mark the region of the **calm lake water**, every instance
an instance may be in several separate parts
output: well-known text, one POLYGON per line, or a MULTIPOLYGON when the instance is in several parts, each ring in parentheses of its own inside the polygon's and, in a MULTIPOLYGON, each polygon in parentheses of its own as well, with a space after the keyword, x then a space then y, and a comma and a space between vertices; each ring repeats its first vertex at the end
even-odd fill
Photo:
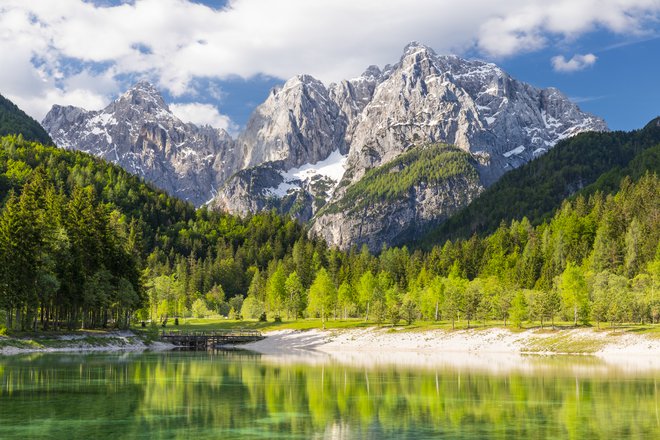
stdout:
POLYGON ((348 366, 331 363, 278 362, 252 354, 236 352, 199 353, 172 352, 135 354, 37 354, 28 356, 0 357, 0 439, 116 439, 133 438, 166 439, 256 439, 301 438, 355 439, 492 438, 512 439, 660 438, 660 372, 630 374, 620 370, 603 368, 599 360, 588 358, 529 358, 535 369, 490 373, 455 367, 348 366))

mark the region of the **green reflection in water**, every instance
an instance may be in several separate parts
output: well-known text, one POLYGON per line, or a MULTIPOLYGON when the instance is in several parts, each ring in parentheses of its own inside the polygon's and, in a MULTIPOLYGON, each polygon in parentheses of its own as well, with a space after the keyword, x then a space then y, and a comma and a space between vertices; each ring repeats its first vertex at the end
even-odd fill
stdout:
POLYGON ((526 373, 490 374, 447 367, 418 369, 388 366, 368 368, 329 364, 316 365, 286 364, 262 360, 259 356, 240 352, 207 354, 182 352, 111 355, 51 354, 0 358, 0 438, 61 439, 147 438, 166 439, 247 438, 419 439, 424 438, 578 438, 660 438, 659 372, 629 375, 616 371, 603 371, 594 359, 532 358, 528 361, 543 366, 526 373))

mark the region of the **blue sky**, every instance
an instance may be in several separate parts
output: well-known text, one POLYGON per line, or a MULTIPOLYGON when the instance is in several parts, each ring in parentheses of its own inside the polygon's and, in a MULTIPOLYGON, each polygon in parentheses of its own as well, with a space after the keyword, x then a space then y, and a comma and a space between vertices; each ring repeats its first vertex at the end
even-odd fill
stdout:
POLYGON ((406 43, 415 40, 431 46, 440 54, 449 53, 496 62, 514 77, 540 87, 557 87, 586 110, 604 118, 612 129, 636 129, 659 114, 660 91, 656 84, 660 61, 660 0, 462 0, 459 8, 454 0, 247 0, 218 1, 163 0, 67 0, 31 2, 20 0, 0 0, 0 51, 3 55, 3 67, 0 71, 0 92, 40 120, 53 104, 68 104, 98 110, 139 79, 147 79, 160 88, 177 115, 195 123, 207 123, 237 133, 272 87, 299 73, 310 73, 326 83, 357 76, 370 64, 382 65, 397 62, 406 43))

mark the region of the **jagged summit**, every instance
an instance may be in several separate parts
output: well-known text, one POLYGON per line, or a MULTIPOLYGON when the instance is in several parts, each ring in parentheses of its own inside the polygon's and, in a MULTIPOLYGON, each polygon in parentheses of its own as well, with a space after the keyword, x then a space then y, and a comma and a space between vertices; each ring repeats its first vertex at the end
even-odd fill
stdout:
POLYGON ((435 52, 431 47, 421 43, 417 41, 411 41, 405 46, 404 46, 402 58, 404 58, 409 55, 419 52, 427 52, 435 56, 437 56, 435 52))
POLYGON ((381 70, 378 66, 374 65, 370 65, 362 74, 359 78, 365 78, 363 79, 374 78, 378 78, 382 75, 382 71, 381 70))
POLYGON ((116 100, 106 109, 108 113, 121 112, 125 112, 132 118, 140 119, 144 113, 151 114, 157 117, 163 118, 164 117, 175 118, 165 101, 160 91, 150 83, 146 81, 139 81, 130 88, 116 100))

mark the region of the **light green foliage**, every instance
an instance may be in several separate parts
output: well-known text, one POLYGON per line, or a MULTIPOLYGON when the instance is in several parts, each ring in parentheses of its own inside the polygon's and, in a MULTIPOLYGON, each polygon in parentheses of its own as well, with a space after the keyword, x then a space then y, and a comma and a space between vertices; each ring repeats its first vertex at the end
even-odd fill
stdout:
POLYGON ((337 295, 338 304, 341 310, 344 319, 348 318, 349 310, 353 310, 356 303, 356 292, 352 285, 347 281, 343 281, 338 290, 337 295))
POLYGON ((267 303, 271 314, 276 318, 280 318, 281 312, 285 304, 287 297, 287 292, 285 284, 287 279, 283 265, 279 263, 274 271, 269 278, 266 285, 266 291, 267 303))
POLYGON ((445 286, 444 280, 439 276, 435 276, 430 282, 427 287, 423 290, 420 301, 423 315, 428 319, 432 319, 436 321, 440 318, 441 306, 444 302, 445 286))
POLYGON ((460 318, 460 313, 464 310, 465 302, 465 293, 468 281, 460 277, 457 273, 457 267, 455 264, 453 269, 445 283, 444 300, 442 306, 442 313, 444 318, 452 322, 452 329, 455 329, 455 321, 460 318))
POLYGON ((375 295, 375 292, 377 288, 377 282, 373 274, 368 270, 360 277, 357 289, 358 300, 361 307, 365 314, 365 321, 369 320, 370 307, 375 295))
POLYGON ((191 309, 192 315, 196 318, 205 318, 211 314, 210 310, 208 309, 204 300, 200 298, 193 302, 191 309))
POLYGON ((293 271, 287 278, 285 282, 286 302, 287 316, 297 318, 301 316, 307 305, 307 300, 306 291, 303 286, 302 282, 296 271, 293 271))
POLYGON ((321 317, 323 324, 323 328, 325 328, 325 321, 332 311, 336 300, 336 289, 325 268, 321 268, 317 273, 316 277, 309 290, 309 301, 307 309, 309 315, 321 317))
POLYGON ((206 307, 210 310, 212 310, 217 313, 219 313, 223 303, 225 299, 225 293, 221 285, 215 284, 206 294, 204 297, 206 303, 206 307))
POLYGON ((229 318, 231 319, 238 320, 242 319, 241 310, 242 312, 242 307, 244 302, 244 298, 240 295, 236 295, 229 299, 228 303, 229 309, 229 318))
POLYGON ((241 310, 241 314, 243 318, 250 319, 258 319, 265 311, 265 304, 253 295, 248 295, 245 299, 242 304, 241 310))
POLYGON ((479 313, 482 308, 482 304, 484 296, 484 288, 482 280, 478 278, 476 278, 468 283, 465 289, 464 300, 464 313, 468 329, 470 326, 470 321, 478 318, 478 313, 479 313))
POLYGON ((516 327, 521 328, 524 320, 528 318, 528 306, 525 291, 519 289, 515 294, 512 300, 511 305, 510 315, 511 321, 516 327))
POLYGON ((395 284, 386 290, 385 301, 386 310, 387 318, 393 325, 397 325, 401 319, 402 313, 401 306, 402 308, 402 295, 399 289, 395 284))
POLYGON ((565 314, 572 317, 575 325, 580 321, 585 324, 589 322, 589 310, 590 306, 589 297, 589 292, 583 272, 581 268, 569 261, 564 271, 558 280, 558 289, 561 293, 565 314))

